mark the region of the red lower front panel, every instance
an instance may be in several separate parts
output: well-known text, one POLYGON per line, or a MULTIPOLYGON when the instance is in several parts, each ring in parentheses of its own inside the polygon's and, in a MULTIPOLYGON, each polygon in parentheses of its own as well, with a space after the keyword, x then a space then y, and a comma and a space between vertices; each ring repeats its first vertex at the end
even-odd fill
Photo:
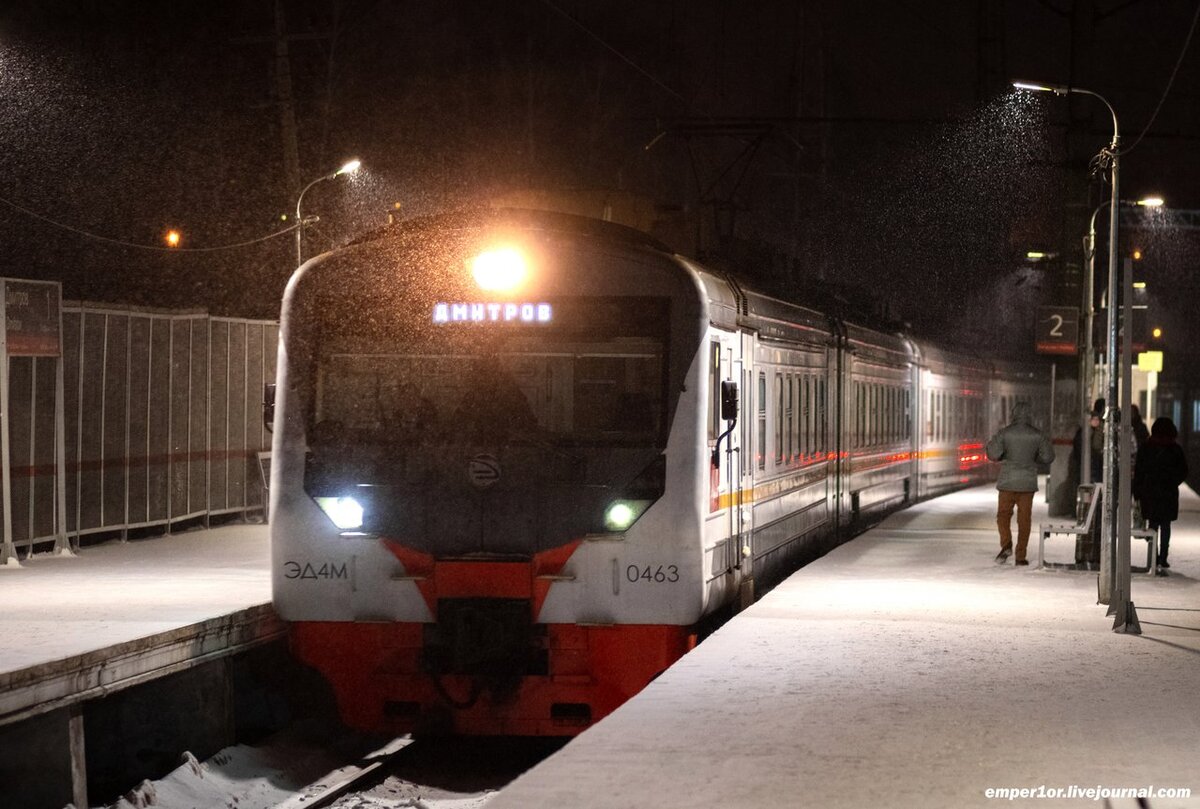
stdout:
POLYGON ((333 687, 343 721, 351 727, 370 732, 400 733, 425 730, 472 735, 574 735, 613 711, 694 646, 695 636, 688 627, 661 625, 582 626, 567 624, 546 625, 542 642, 547 652, 545 674, 525 675, 501 696, 483 687, 469 674, 428 674, 423 663, 423 624, 403 623, 296 622, 291 626, 291 646, 300 661, 317 669, 333 687))

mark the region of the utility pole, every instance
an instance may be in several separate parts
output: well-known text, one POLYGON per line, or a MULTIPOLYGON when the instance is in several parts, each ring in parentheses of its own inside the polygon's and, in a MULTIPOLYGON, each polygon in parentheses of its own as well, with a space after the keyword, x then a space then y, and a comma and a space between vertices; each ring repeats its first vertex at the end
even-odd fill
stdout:
POLYGON ((275 0, 275 74, 277 101, 280 120, 285 172, 290 196, 295 197, 300 191, 301 186, 298 147, 297 129, 294 110, 289 51, 284 14, 284 0, 275 0))
POLYGON ((273 45, 275 100, 278 109, 281 139, 288 196, 294 199, 302 189, 298 140, 298 128, 296 120, 289 43, 297 41, 311 41, 331 38, 331 33, 315 32, 288 35, 285 14, 285 0, 274 0, 274 32, 271 36, 239 37, 232 39, 235 44, 258 44, 269 43, 273 45))

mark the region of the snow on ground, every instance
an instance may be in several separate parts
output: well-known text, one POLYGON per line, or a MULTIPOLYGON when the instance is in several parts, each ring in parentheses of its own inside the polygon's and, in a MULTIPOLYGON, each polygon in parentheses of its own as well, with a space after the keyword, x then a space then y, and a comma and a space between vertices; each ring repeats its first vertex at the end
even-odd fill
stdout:
MULTIPOLYGON (((326 792, 325 786, 311 786, 336 769, 357 761, 369 761, 375 753, 360 738, 348 733, 338 738, 314 738, 309 728, 292 728, 277 735, 261 746, 237 745, 226 749, 204 762, 199 762, 188 754, 182 765, 162 779, 145 782, 107 809, 263 809, 270 809, 299 793, 312 799, 326 792)), ((344 796, 331 805, 337 809, 392 809, 396 807, 415 807, 419 809, 481 809, 494 793, 487 791, 464 793, 414 783, 391 776, 364 793, 344 796)))
POLYGON ((0 673, 69 657, 189 625, 271 601, 267 526, 239 524, 123 543, 114 541, 86 548, 74 555, 37 554, 15 566, 0 567, 0 673))
MULTIPOLYGON (((918 505, 807 566, 707 640, 623 707, 505 789, 487 808, 656 806, 661 809, 707 807, 936 807, 1048 805, 1036 790, 1082 788, 1191 788, 1194 799, 1150 798, 1151 808, 1200 805, 1200 499, 1186 491, 1172 544, 1170 577, 1134 574, 1132 589, 1144 635, 1116 634, 1096 598, 1096 573, 996 566, 995 490, 984 486, 918 505), (986 789, 1015 787, 1036 791, 1015 801, 986 797, 986 789)), ((1047 559, 1073 561, 1073 539, 1061 537, 1048 546, 1047 559)), ((1037 505, 1033 542, 1046 509, 1037 505)), ((1144 562, 1144 545, 1138 541, 1133 556, 1144 562)), ((1130 798, 1111 806, 1135 806, 1130 798)))
MULTIPOLYGON (((1170 577, 1133 576, 1133 594, 1144 634, 1115 634, 1096 598, 1096 573, 995 566, 994 490, 983 486, 918 505, 801 570, 701 645, 617 712, 499 793, 438 790, 391 777, 365 795, 343 798, 342 809, 424 806, 434 809, 645 806, 669 807, 957 807, 993 804, 1044 805, 1046 800, 985 798, 988 788, 1191 788, 1197 799, 1150 799, 1151 807, 1200 806, 1200 498, 1187 492, 1172 544, 1170 577)), ((0 572, 0 671, 16 669, 163 631, 270 600, 266 529, 262 526, 230 526, 158 539, 88 548, 75 557, 37 556, 0 572)), ((187 762, 168 777, 143 787, 141 803, 167 809, 269 807, 328 763, 316 749, 289 749, 285 743, 227 749, 206 763, 187 762)), ((1061 536, 1050 546, 1049 558, 1070 562, 1074 542, 1061 536)), ((1141 541, 1134 543, 1134 559, 1145 560, 1141 541)), ((1039 502, 1034 524, 1046 518, 1039 502)))

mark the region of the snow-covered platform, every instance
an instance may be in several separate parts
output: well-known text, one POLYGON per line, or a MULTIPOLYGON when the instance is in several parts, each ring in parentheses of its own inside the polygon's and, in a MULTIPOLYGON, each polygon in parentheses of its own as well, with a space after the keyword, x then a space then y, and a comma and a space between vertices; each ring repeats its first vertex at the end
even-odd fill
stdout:
POLYGON ((84 549, 76 555, 36 555, 16 565, 0 566, 0 725, 143 682, 282 636, 283 627, 271 608, 268 529, 262 525, 233 525, 125 543, 113 542, 84 549))
MULTIPOLYGON (((1088 790, 1148 790, 1152 808, 1200 805, 1200 497, 1181 491, 1181 520, 1174 524, 1168 577, 1133 574, 1132 592, 1143 634, 1115 634, 1105 607, 1096 603, 1097 573, 996 565, 995 489, 982 486, 916 505, 803 569, 732 620, 624 706, 502 791, 487 809, 638 807, 931 807, 1064 805, 1051 794, 1102 807, 1088 790), (1158 790, 1191 790, 1191 797, 1170 797, 1158 790)), ((1073 561, 1072 541, 1047 546, 1047 559, 1073 561)), ((1134 793, 1122 793, 1108 806, 1137 806, 1134 793)), ((1033 534, 1045 516, 1045 503, 1036 503, 1033 534)), ((1132 553, 1144 564, 1143 544, 1136 542, 1132 553)))

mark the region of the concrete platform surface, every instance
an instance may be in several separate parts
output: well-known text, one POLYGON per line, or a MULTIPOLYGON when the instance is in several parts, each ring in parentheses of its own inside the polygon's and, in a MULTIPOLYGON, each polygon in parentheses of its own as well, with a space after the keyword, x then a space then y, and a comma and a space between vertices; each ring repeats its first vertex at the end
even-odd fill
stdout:
MULTIPOLYGON (((715 633, 632 700, 499 793, 487 809, 671 807, 925 807, 1089 805, 1171 807, 1200 806, 1200 500, 1185 490, 1171 545, 1169 577, 1133 574, 1132 593, 1144 634, 1115 634, 1104 606, 1096 604, 1097 573, 996 565, 995 489, 981 486, 917 505, 807 566, 715 633)), ((1073 562, 1074 541, 1063 537, 1048 547, 1047 558, 1073 562)), ((1137 541, 1131 557, 1144 564, 1144 544, 1137 541)), ((1033 543, 1046 506, 1037 503, 1033 543)))
POLYGON ((47 663, 180 628, 270 601, 269 541, 267 526, 240 524, 122 543, 115 541, 85 548, 74 555, 35 555, 17 565, 0 566, 0 673, 47 663))

